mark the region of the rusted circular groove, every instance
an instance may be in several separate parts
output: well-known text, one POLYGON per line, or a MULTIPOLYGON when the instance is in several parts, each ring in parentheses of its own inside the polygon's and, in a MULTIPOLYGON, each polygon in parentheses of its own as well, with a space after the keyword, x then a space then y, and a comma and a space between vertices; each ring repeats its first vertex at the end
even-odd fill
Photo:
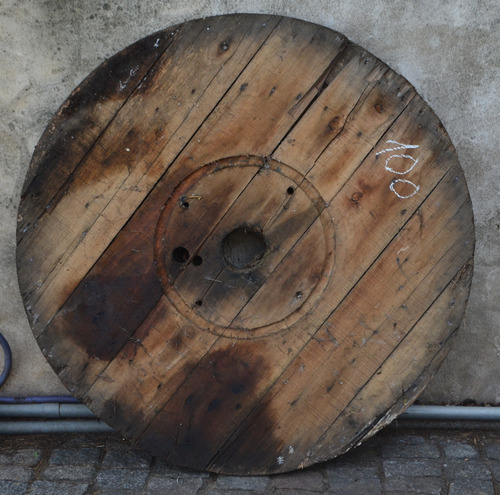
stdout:
MULTIPOLYGON (((199 327, 217 335, 234 339, 245 339, 249 340, 266 337, 275 333, 292 331, 296 323, 315 308, 318 300, 328 285, 333 270, 335 258, 335 233, 332 219, 325 207, 326 203, 312 184, 294 169, 285 164, 270 158, 242 156, 225 158, 201 167, 180 182, 169 200, 162 209, 155 232, 155 256, 157 272, 167 296, 175 306, 179 312, 199 327), (210 175, 226 171, 237 174, 239 167, 254 167, 257 173, 261 172, 268 173, 275 172, 296 184, 285 189, 285 195, 292 199, 298 189, 304 192, 311 202, 311 207, 318 211, 313 220, 319 220, 323 228, 323 237, 325 245, 325 257, 322 263, 322 276, 307 295, 302 291, 297 291, 294 298, 296 307, 285 318, 257 327, 239 327, 215 325, 200 313, 192 310, 197 308, 208 311, 204 301, 204 295, 194 301, 184 298, 174 286, 176 278, 172 278, 167 262, 172 258, 165 254, 165 240, 169 234, 178 237, 169 227, 169 222, 172 215, 179 214, 186 210, 183 206, 191 191, 195 191, 198 183, 210 175), (181 205, 180 211, 176 205, 181 205)), ((250 275, 266 261, 265 254, 249 267, 235 269, 227 259, 227 255, 224 251, 224 240, 235 230, 247 228, 254 231, 262 231, 263 226, 252 226, 242 227, 246 218, 241 218, 238 226, 223 235, 217 249, 221 250, 225 263, 221 268, 221 272, 228 266, 238 273, 250 275)), ((193 252, 200 253, 204 244, 213 234, 220 224, 219 222, 193 252)), ((190 268, 195 258, 184 260, 182 271, 190 268)), ((206 292, 217 282, 218 272, 206 292)), ((311 224, 302 234, 307 235, 311 224)), ((303 236, 300 237, 292 248, 296 246, 303 236)), ((268 277, 280 266, 281 261, 268 277)), ((266 241, 266 253, 270 248, 266 241)), ((266 234, 261 232, 265 239, 266 234)))

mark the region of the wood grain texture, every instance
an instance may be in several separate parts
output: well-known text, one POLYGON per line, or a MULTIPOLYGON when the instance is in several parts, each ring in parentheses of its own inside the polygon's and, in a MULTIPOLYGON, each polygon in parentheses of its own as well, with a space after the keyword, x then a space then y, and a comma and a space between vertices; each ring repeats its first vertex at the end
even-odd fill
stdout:
POLYGON ((260 474, 290 471, 339 455, 380 429, 413 402, 442 362, 463 316, 471 281, 474 234, 471 202, 457 156, 443 125, 409 83, 372 55, 331 30, 293 19, 259 15, 231 15, 187 22, 145 38, 106 61, 75 90, 49 124, 33 157, 20 205, 17 258, 20 288, 37 343, 65 385, 100 417, 138 445, 177 464, 203 470, 237 474, 260 474))

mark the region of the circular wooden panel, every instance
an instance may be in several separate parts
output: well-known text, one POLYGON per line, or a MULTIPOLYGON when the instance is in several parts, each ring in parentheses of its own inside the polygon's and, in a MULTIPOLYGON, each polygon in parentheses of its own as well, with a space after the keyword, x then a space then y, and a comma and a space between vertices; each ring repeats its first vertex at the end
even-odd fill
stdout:
POLYGON ((471 205, 465 181, 450 139, 436 116, 408 82, 370 54, 329 29, 292 19, 257 15, 235 15, 192 21, 145 38, 105 62, 75 90, 51 121, 34 154, 20 207, 17 261, 21 291, 33 331, 41 349, 65 385, 104 420, 140 446, 179 465, 225 473, 269 473, 293 470, 340 454, 381 428, 413 401, 442 361, 463 314, 470 283, 474 238, 471 205))

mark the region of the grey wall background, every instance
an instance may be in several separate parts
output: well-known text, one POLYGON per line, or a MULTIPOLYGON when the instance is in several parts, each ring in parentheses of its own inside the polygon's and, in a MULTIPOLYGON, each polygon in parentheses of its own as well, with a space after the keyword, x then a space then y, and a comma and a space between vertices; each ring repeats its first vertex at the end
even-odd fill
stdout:
POLYGON ((18 290, 15 262, 15 226, 21 186, 35 145, 53 113, 85 76, 106 58, 140 38, 165 27, 192 18, 236 12, 270 13, 295 17, 321 24, 339 31, 377 56, 410 81, 442 120, 455 145, 468 182, 474 207, 477 239, 474 280, 466 316, 452 351, 421 399, 425 403, 458 403, 471 399, 479 403, 500 403, 500 164, 500 3, 496 0, 306 0, 299 1, 273 0, 204 0, 121 0, 117 1, 69 0, 0 0, 0 330, 13 346, 14 368, 0 395, 39 395, 67 393, 43 357, 31 333, 18 290))

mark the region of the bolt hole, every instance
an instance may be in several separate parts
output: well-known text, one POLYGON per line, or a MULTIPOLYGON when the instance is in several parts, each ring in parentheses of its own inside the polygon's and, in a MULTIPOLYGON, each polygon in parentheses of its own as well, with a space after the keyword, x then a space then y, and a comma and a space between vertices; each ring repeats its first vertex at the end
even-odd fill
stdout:
POLYGON ((303 293, 301 291, 297 291, 295 295, 295 296, 297 299, 301 299, 303 297, 303 293))
POLYGON ((192 262, 194 266, 200 266, 202 264, 203 260, 201 256, 197 255, 193 257, 192 262))
POLYGON ((293 195, 294 193, 294 188, 290 186, 291 187, 288 187, 286 192, 288 193, 286 194, 293 195))
POLYGON ((185 201, 184 200, 181 204, 181 207, 184 209, 188 209, 190 205, 189 202, 185 201))
POLYGON ((172 254, 172 258, 175 262, 180 263, 186 263, 189 259, 189 252, 186 248, 181 246, 182 247, 177 247, 173 250, 172 254))
POLYGON ((200 299, 199 299, 195 301, 195 304, 200 307, 203 305, 203 301, 200 299))

